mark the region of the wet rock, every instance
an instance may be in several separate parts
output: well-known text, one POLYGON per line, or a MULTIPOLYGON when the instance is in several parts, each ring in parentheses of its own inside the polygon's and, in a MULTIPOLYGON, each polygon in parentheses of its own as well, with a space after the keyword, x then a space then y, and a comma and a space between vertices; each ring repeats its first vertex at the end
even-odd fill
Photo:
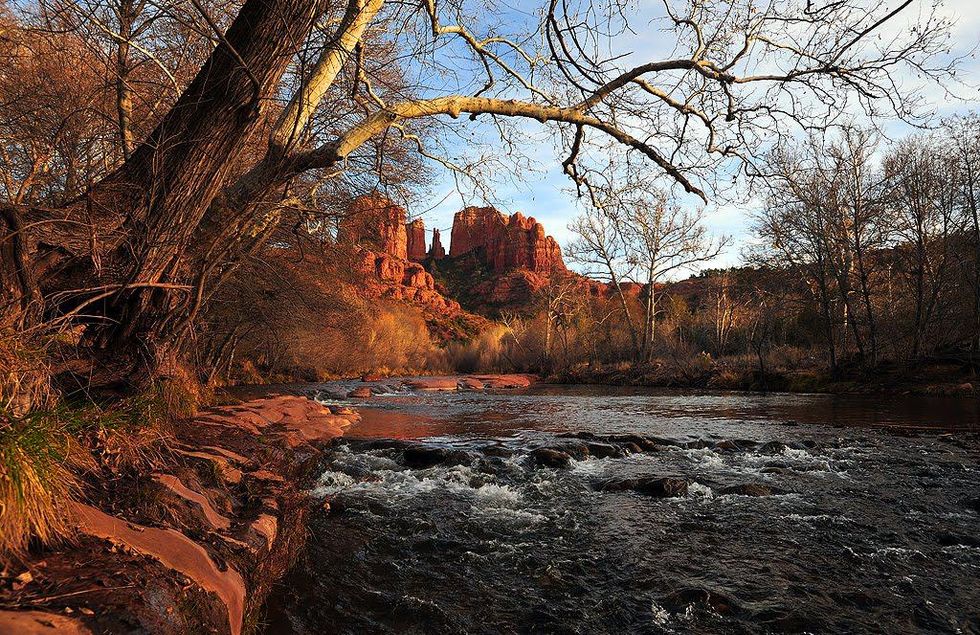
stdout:
POLYGON ((724 440, 715 444, 714 448, 717 450, 736 451, 740 449, 738 445, 734 441, 730 440, 724 440))
POLYGON ((648 479, 641 481, 636 491, 649 496, 660 498, 682 497, 688 493, 688 481, 678 478, 667 477, 665 478, 648 479))
POLYGON ((625 442, 622 447, 625 453, 630 454, 640 453, 644 451, 642 447, 638 444, 633 442, 625 442))
POLYGON ((566 468, 570 466, 571 456, 567 453, 557 449, 542 447, 544 448, 537 448, 531 452, 531 457, 538 466, 554 468, 566 468))
POLYGON ((763 467, 760 471, 761 473, 770 474, 785 474, 790 471, 788 468, 780 466, 768 465, 770 466, 763 467))
POLYGON ((471 463, 472 457, 466 451, 416 445, 407 447, 402 452, 404 466, 414 469, 424 469, 440 465, 452 466, 471 463))
POLYGON ((937 538, 940 545, 947 547, 955 546, 980 547, 980 537, 969 535, 958 535, 948 531, 944 531, 939 534, 937 538))
POLYGON ((688 493, 688 483, 684 479, 669 477, 651 478, 611 479, 600 484, 599 489, 603 491, 622 491, 631 490, 651 497, 660 498, 682 497, 688 493))
POLYGON ((771 441, 764 444, 759 448, 759 452, 765 454, 782 454, 788 447, 787 445, 779 441, 771 441))
POLYGON ((347 396, 348 398, 359 399, 364 399, 371 398, 373 394, 372 390, 368 387, 358 387, 348 393, 347 396))
POLYGON ((726 487, 719 492, 724 495, 736 495, 756 497, 770 496, 778 492, 766 484, 758 483, 747 483, 726 487))
POLYGON ((590 445, 585 443, 571 441, 564 443, 554 448, 569 455, 572 458, 576 460, 585 460, 591 457, 590 445))
POLYGON ((606 443, 589 442, 584 445, 588 448, 588 453, 597 458, 621 457, 625 454, 622 449, 614 445, 606 443))

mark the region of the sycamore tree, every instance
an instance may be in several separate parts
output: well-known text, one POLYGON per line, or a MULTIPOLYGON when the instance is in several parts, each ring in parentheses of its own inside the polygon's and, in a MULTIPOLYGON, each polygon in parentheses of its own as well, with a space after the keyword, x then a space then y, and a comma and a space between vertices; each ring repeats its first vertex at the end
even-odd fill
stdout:
MULTIPOLYGON (((707 200, 719 192, 715 176, 727 161, 746 167, 774 135, 830 125, 856 108, 871 117, 913 118, 920 110, 906 76, 941 82, 955 70, 944 60, 950 26, 928 2, 869 3, 857 0, 711 1, 667 2, 650 15, 625 0, 544 0, 534 8, 522 3, 521 19, 499 13, 492 3, 464 0, 247 0, 218 8, 200 0, 124 3, 127 31, 85 23, 87 12, 74 13, 72 20, 129 47, 105 72, 132 73, 131 60, 145 60, 154 30, 134 31, 151 19, 154 26, 171 20, 207 43, 208 53, 187 83, 171 72, 180 90, 150 131, 138 139, 139 122, 117 119, 110 128, 123 146, 109 172, 57 207, 11 201, 0 208, 2 250, 1 322, 23 332, 55 320, 84 319, 79 347, 93 381, 138 386, 183 358, 202 306, 244 257, 267 244, 283 214, 307 201, 322 184, 372 167, 379 148, 409 152, 452 169, 467 170, 439 153, 440 141, 478 127, 501 136, 506 152, 520 153, 523 128, 514 121, 537 122, 550 132, 561 154, 555 159, 583 193, 610 154, 626 154, 636 168, 695 198, 707 200), (645 34, 643 50, 621 51, 616 44, 635 32, 645 34), (391 80, 393 64, 404 70, 391 80)), ((126 79, 118 83, 121 102, 128 96, 126 79)), ((93 12, 104 24, 113 15, 93 12)))

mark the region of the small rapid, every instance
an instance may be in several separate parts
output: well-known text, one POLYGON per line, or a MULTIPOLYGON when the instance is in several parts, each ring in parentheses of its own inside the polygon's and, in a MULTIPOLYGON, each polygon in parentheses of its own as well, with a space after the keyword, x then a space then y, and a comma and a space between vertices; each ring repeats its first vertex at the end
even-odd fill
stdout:
POLYGON ((925 422, 920 413, 878 412, 872 400, 844 404, 822 396, 754 396, 547 388, 518 393, 416 393, 392 391, 363 410, 365 420, 336 443, 311 494, 330 505, 313 519, 308 548, 300 564, 270 602, 268 633, 518 633, 980 632, 980 442, 968 424, 977 412, 969 402, 958 405, 956 434, 925 422), (834 414, 818 424, 820 409, 834 414))

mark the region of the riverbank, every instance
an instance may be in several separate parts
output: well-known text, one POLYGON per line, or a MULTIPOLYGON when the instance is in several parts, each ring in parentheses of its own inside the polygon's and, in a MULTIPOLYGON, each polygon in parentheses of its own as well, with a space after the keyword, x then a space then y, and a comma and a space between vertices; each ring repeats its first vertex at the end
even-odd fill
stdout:
POLYGON ((895 363, 883 363, 870 369, 856 365, 843 368, 835 376, 821 366, 771 369, 762 374, 755 365, 738 360, 707 358, 679 363, 662 360, 643 365, 623 364, 595 368, 581 367, 559 371, 545 378, 548 383, 634 386, 668 388, 730 390, 771 392, 850 394, 908 394, 942 396, 976 396, 980 382, 971 364, 960 361, 937 360, 908 366, 895 363))
POLYGON ((18 566, 5 571, 0 584, 0 633, 68 633, 119 632, 182 633, 193 632, 240 633, 253 631, 269 588, 286 572, 304 541, 309 500, 304 491, 327 444, 360 417, 348 407, 327 407, 300 395, 257 397, 204 410, 192 419, 179 423, 164 444, 166 451, 153 472, 87 484, 84 500, 70 507, 78 535, 67 545, 34 551, 18 566))
POLYGON ((34 549, 17 564, 0 573, 0 634, 130 632, 173 634, 192 632, 252 633, 261 625, 263 604, 273 585, 286 574, 305 542, 311 501, 307 493, 328 444, 361 417, 352 407, 374 396, 407 389, 419 391, 476 391, 526 388, 537 379, 532 375, 512 374, 391 378, 367 377, 334 394, 323 394, 340 405, 325 406, 307 396, 313 391, 287 386, 246 386, 223 391, 216 405, 178 423, 160 443, 160 455, 146 472, 121 471, 108 478, 104 473, 90 475, 83 492, 69 508, 75 539, 57 546, 34 549))

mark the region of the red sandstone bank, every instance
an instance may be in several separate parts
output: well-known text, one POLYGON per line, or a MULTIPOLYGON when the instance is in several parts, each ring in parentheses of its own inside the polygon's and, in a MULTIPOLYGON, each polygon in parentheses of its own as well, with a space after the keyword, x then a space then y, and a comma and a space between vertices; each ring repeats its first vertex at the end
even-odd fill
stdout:
MULTIPOLYGON (((134 632, 170 634, 249 632, 256 623, 272 585, 286 573, 304 544, 311 501, 307 494, 325 447, 361 417, 347 406, 326 406, 305 397, 291 395, 265 397, 210 409, 179 425, 169 445, 163 470, 90 484, 87 501, 71 508, 79 535, 69 544, 32 555, 16 575, 18 581, 0 591, 0 635, 71 634, 134 632)), ((372 396, 372 388, 406 387, 417 390, 487 390, 525 388, 535 380, 532 376, 515 374, 383 379, 364 383, 362 397, 372 396)))

